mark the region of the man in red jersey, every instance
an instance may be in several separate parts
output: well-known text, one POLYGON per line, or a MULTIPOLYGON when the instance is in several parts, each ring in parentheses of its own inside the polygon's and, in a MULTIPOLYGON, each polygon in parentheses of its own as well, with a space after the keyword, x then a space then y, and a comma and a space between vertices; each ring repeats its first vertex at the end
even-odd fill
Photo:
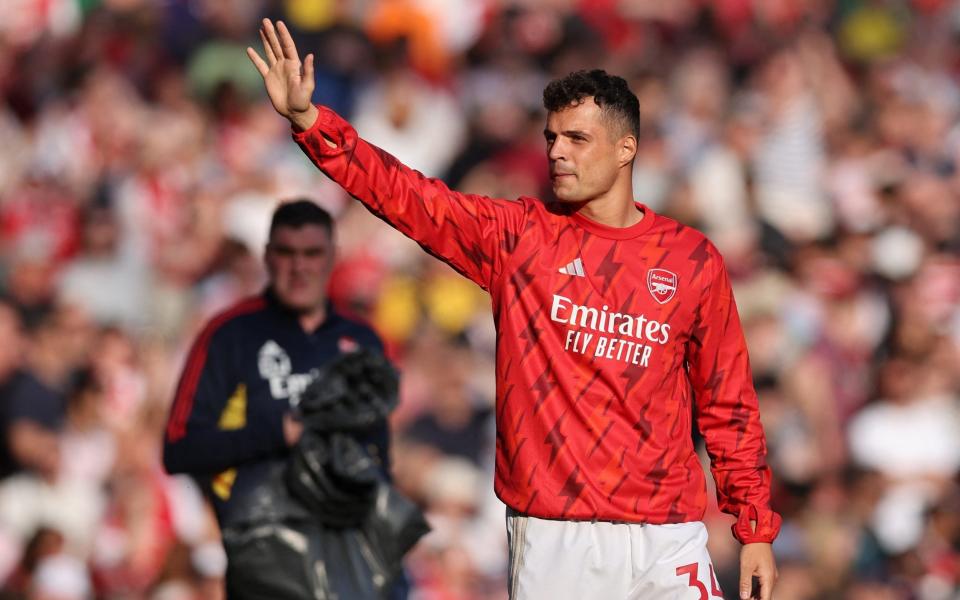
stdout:
POLYGON ((547 148, 556 202, 548 204, 533 198, 506 200, 457 193, 399 163, 393 156, 359 138, 355 130, 331 110, 311 104, 314 55, 301 62, 287 27, 264 20, 261 32, 266 60, 248 48, 276 110, 292 123, 295 140, 318 167, 376 214, 491 293, 497 332, 497 437, 495 491, 508 507, 511 598, 701 599, 721 597, 706 548, 706 531, 701 521, 706 507, 705 481, 691 438, 692 413, 706 442, 721 509, 738 518, 732 532, 742 544, 740 597, 750 598, 752 577, 759 579, 758 598, 770 600, 777 571, 770 544, 779 531, 780 517, 769 508, 770 474, 744 340, 723 261, 715 247, 700 233, 633 202, 631 176, 639 126, 639 104, 622 79, 600 71, 578 72, 550 84, 544 92, 547 148))

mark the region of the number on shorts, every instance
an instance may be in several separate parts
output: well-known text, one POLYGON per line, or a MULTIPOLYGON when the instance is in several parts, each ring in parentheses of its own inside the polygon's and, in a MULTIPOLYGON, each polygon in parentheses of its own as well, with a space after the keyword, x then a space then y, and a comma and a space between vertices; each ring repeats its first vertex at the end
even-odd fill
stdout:
POLYGON ((680 576, 687 574, 689 577, 688 583, 689 587, 696 587, 700 593, 700 600, 709 600, 707 589, 698 579, 698 565, 696 562, 676 568, 676 576, 680 576))
POLYGON ((719 584, 715 575, 714 568, 712 564, 710 564, 709 567, 711 583, 711 593, 713 596, 722 598, 722 591, 719 586, 719 584))
POLYGON ((714 572, 713 565, 709 565, 711 590, 709 596, 705 586, 698 578, 699 567, 697 563, 693 563, 676 568, 676 576, 688 575, 688 586, 697 588, 700 594, 699 600, 708 600, 711 595, 718 598, 723 598, 722 594, 714 572))

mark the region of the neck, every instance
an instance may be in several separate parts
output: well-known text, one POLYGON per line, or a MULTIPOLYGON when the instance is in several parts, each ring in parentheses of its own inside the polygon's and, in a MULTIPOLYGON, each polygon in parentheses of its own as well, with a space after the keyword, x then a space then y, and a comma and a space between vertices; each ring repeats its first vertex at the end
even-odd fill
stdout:
POLYGON ((633 198, 631 181, 619 181, 605 194, 597 197, 583 204, 578 212, 593 221, 610 227, 623 228, 629 227, 641 221, 644 214, 639 210, 633 198))
POLYGON ((311 332, 315 330, 326 320, 327 315, 326 306, 322 305, 315 308, 298 314, 298 320, 302 328, 307 332, 311 332))

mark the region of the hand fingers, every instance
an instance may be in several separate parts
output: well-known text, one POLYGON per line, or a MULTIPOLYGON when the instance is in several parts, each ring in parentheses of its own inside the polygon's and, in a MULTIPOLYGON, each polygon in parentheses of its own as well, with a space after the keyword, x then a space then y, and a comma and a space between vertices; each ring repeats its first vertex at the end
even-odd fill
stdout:
POLYGON ((269 19, 263 19, 263 30, 276 59, 279 60, 283 57, 283 52, 277 36, 277 34, 273 24, 269 19))
POLYGON ((774 581, 774 577, 772 573, 766 572, 759 575, 760 587, 760 600, 771 600, 774 581))
POLYGON ((751 565, 747 565, 741 564, 740 577, 739 596, 741 600, 747 600, 751 597, 752 583, 752 577, 754 569, 751 565))
POLYGON ((266 77, 269 71, 269 67, 253 48, 249 47, 247 49, 247 54, 262 77, 266 77))
POLYGON ((304 62, 304 72, 303 77, 306 82, 308 86, 313 85, 314 79, 314 56, 312 53, 308 54, 304 62))
POLYGON ((265 32, 262 27, 259 31, 260 36, 264 50, 268 65, 272 66, 277 63, 277 58, 274 53, 269 41, 266 36, 265 32))
POLYGON ((286 26, 282 21, 278 21, 277 26, 279 35, 279 39, 282 49, 284 58, 295 60, 299 62, 299 56, 293 39, 286 26))

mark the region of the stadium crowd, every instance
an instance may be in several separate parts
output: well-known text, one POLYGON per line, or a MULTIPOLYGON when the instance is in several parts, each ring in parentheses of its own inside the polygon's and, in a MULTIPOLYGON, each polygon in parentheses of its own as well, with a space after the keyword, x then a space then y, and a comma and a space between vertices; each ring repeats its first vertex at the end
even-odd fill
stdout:
MULTIPOLYGON (((159 461, 163 425, 188 342, 204 319, 263 286, 262 255, 270 213, 279 200, 306 194, 337 215, 339 262, 330 285, 335 303, 374 324, 403 375, 392 460, 397 484, 426 508, 434 530, 407 559, 414 600, 505 599, 506 551, 502 507, 492 494, 493 330, 486 294, 367 213, 308 163, 267 101, 243 50, 256 42, 259 17, 283 18, 303 51, 318 55, 316 100, 340 111, 368 138, 408 164, 461 190, 502 197, 549 196, 540 91, 552 77, 597 66, 626 77, 640 99, 642 132, 634 176, 639 202, 705 231, 726 256, 746 333, 774 472, 774 506, 785 518, 774 548, 780 572, 777 600, 950 600, 960 594, 960 1, 934 0, 5 0, 0 34, 0 599, 71 600, 84 598, 177 600, 222 598, 223 555, 212 516, 191 480, 166 476, 159 461)), ((720 587, 736 591, 738 546, 728 530, 732 519, 713 510, 706 516, 720 587)))

